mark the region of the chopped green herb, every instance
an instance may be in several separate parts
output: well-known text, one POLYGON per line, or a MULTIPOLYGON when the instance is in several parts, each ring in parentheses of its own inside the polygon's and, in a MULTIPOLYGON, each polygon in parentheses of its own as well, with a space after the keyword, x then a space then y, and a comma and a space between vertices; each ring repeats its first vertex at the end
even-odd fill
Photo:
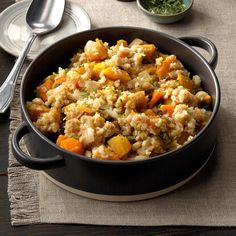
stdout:
POLYGON ((190 115, 192 115, 192 112, 191 111, 187 109, 187 113, 190 115))
POLYGON ((170 15, 182 12, 186 7, 182 0, 149 0, 147 3, 147 10, 153 13, 158 14, 166 15, 170 15))
POLYGON ((72 138, 79 139, 79 136, 74 134, 68 134, 66 135, 72 138))
POLYGON ((81 90, 79 94, 81 95, 80 96, 84 97, 88 97, 90 95, 86 92, 82 91, 81 90))
POLYGON ((160 108, 162 104, 163 103, 159 103, 157 106, 158 109, 160 109, 160 108))
POLYGON ((119 118, 125 118, 127 116, 124 114, 119 114, 119 118))
POLYGON ((155 81, 154 80, 153 86, 157 87, 161 87, 160 86, 159 82, 155 81))
POLYGON ((66 74, 68 73, 70 69, 69 68, 65 68, 64 70, 66 74))
POLYGON ((127 136, 127 139, 132 142, 135 142, 136 141, 135 136, 127 136))
POLYGON ((168 142, 170 139, 169 135, 167 134, 169 133, 163 133, 162 136, 162 138, 164 142, 168 142))

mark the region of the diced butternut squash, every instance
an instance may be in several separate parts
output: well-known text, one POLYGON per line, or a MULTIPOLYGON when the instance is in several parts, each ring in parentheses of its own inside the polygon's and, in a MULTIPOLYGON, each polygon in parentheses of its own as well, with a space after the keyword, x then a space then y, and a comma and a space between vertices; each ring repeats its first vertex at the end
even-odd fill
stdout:
POLYGON ((154 90, 153 94, 152 95, 151 99, 148 106, 149 108, 153 108, 156 104, 156 103, 162 99, 164 95, 164 94, 163 92, 158 90, 154 90))
POLYGON ((50 76, 49 78, 45 80, 43 84, 39 85, 36 89, 36 90, 38 97, 40 97, 44 102, 47 101, 47 95, 46 93, 51 89, 52 89, 54 82, 54 78, 53 80, 50 76))
POLYGON ((120 80, 122 82, 127 82, 132 79, 131 78, 128 73, 128 72, 125 71, 120 69, 117 67, 108 67, 107 69, 106 67, 103 71, 104 76, 111 80, 116 81, 116 80, 120 80))
POLYGON ((26 106, 30 116, 33 121, 36 121, 41 114, 44 113, 49 112, 50 109, 46 106, 42 104, 40 104, 33 102, 27 102, 27 105, 26 106))
POLYGON ((108 50, 107 48, 102 41, 103 40, 96 39, 95 41, 89 40, 86 44, 84 50, 85 53, 87 57, 90 61, 100 61, 106 59, 108 55, 108 50))
POLYGON ((172 105, 161 105, 160 107, 160 111, 161 110, 163 114, 168 114, 169 116, 173 116, 172 115, 174 111, 174 106, 172 105))
POLYGON ((123 45, 124 47, 128 47, 128 44, 126 40, 120 39, 122 40, 118 40, 117 42, 117 46, 123 45))
POLYGON ((125 136, 121 135, 119 135, 112 137, 108 142, 108 144, 117 155, 122 158, 123 157, 129 153, 131 149, 131 145, 129 141, 125 136))
POLYGON ((66 150, 74 153, 82 155, 84 153, 84 149, 83 145, 80 141, 76 139, 71 137, 67 137, 64 135, 59 135, 56 142, 57 145, 66 150))
POLYGON ((176 57, 172 56, 168 56, 162 63, 161 66, 158 67, 156 72, 159 79, 162 79, 166 77, 170 71, 171 62, 172 64, 175 60, 176 62, 176 57))
POLYGON ((140 48, 141 46, 145 55, 144 59, 145 57, 145 59, 150 60, 154 55, 156 51, 156 46, 153 44, 143 44, 145 45, 140 45, 140 48))
POLYGON ((177 80, 178 80, 180 85, 181 85, 185 88, 189 89, 191 92, 194 88, 194 83, 189 77, 182 74, 183 73, 178 73, 178 75, 177 80))
POLYGON ((101 63, 96 63, 93 68, 93 71, 94 77, 99 77, 100 74, 102 70, 106 68, 108 66, 104 63, 106 62, 99 62, 101 63))

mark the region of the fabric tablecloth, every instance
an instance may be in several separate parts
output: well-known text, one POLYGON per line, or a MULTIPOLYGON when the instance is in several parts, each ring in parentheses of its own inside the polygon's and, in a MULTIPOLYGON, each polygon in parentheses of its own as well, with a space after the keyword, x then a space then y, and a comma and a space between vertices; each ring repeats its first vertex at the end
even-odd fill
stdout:
MULTIPOLYGON (((20 225, 40 223, 69 223, 105 225, 147 225, 151 226, 168 225, 228 226, 236 226, 236 128, 235 124, 236 112, 235 108, 236 104, 235 90, 236 86, 236 49, 235 45, 236 35, 236 20, 235 15, 236 1, 232 0, 223 1, 219 0, 195 1, 190 14, 183 20, 177 23, 169 25, 162 25, 151 22, 138 8, 135 2, 121 2, 114 0, 76 0, 78 4, 85 9, 91 18, 92 28, 107 26, 136 26, 149 28, 167 33, 177 37, 182 36, 197 35, 207 37, 215 43, 218 49, 219 57, 216 73, 220 82, 222 95, 221 106, 219 113, 218 137, 217 146, 213 158, 200 174, 183 187, 173 192, 154 199, 136 202, 122 203, 104 202, 81 197, 59 188, 42 175, 40 171, 31 170, 21 166, 14 158, 10 149, 9 158, 9 181, 8 192, 11 205, 11 219, 13 225, 20 225)), ((16 92, 11 112, 11 132, 20 122, 20 116, 18 96, 16 92)))

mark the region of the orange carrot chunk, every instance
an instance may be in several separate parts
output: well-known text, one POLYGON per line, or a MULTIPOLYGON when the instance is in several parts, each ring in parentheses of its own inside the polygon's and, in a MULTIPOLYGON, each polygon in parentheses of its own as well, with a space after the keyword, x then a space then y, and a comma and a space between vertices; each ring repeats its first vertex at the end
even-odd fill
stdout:
POLYGON ((154 90, 153 94, 152 95, 151 99, 149 103, 149 107, 150 109, 153 108, 158 101, 163 98, 164 94, 164 93, 158 90, 154 90))
POLYGON ((36 88, 36 91, 38 95, 44 102, 47 101, 47 95, 46 93, 51 89, 52 89, 54 81, 55 80, 49 79, 48 78, 45 82, 36 88))
POLYGON ((169 116, 173 116, 172 115, 174 111, 174 106, 172 105, 161 105, 160 107, 160 111, 161 110, 163 114, 168 114, 169 116))
POLYGON ((66 136, 61 134, 57 137, 56 143, 59 147, 61 143, 61 142, 66 139, 66 136))
POLYGON ((170 67, 171 63, 173 63, 176 59, 176 57, 167 57, 163 62, 161 66, 157 68, 157 72, 156 70, 158 78, 161 79, 165 78, 170 71, 170 67))
POLYGON ((68 151, 70 151, 74 153, 82 155, 84 152, 84 148, 82 143, 78 140, 74 138, 70 137, 65 137, 65 135, 59 135, 57 141, 56 140, 57 145, 64 149, 68 151))

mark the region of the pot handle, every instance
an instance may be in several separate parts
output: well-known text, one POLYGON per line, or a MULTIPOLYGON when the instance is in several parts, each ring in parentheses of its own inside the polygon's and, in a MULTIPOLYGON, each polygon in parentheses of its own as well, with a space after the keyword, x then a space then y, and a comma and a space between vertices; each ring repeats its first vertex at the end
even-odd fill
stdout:
POLYGON ((65 165, 65 162, 63 157, 59 155, 54 156, 49 158, 38 158, 30 156, 24 153, 21 149, 19 145, 20 140, 27 134, 30 133, 30 132, 26 124, 23 121, 17 128, 13 134, 12 139, 11 146, 12 144, 12 151, 16 159, 23 165, 29 168, 38 170, 42 170, 54 168, 59 167, 65 165))
POLYGON ((214 70, 217 64, 218 56, 218 54, 217 49, 214 43, 212 42, 208 39, 204 37, 194 36, 187 36, 185 37, 179 37, 179 39, 183 41, 188 44, 188 45, 193 46, 199 47, 206 50, 209 54, 210 55, 210 59, 209 59, 208 63, 214 70))

